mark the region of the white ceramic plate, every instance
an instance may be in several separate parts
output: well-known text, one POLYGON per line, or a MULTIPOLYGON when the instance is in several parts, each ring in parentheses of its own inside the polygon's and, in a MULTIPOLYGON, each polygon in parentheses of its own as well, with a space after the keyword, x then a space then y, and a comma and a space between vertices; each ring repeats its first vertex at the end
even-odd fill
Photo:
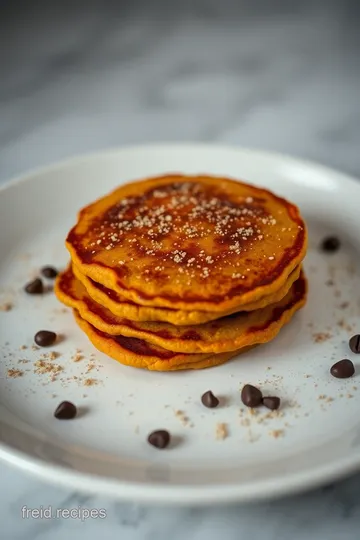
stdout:
POLYGON ((36 172, 10 184, 0 191, 0 304, 11 303, 12 310, 0 312, 0 455, 4 460, 51 481, 76 489, 144 502, 175 504, 200 504, 256 500, 297 491, 327 482, 360 468, 360 358, 349 351, 348 338, 360 330, 360 235, 360 182, 320 166, 285 157, 254 151, 199 145, 159 146, 112 151, 77 159, 36 172), (62 308, 52 293, 39 297, 25 295, 23 286, 45 263, 63 267, 68 262, 63 239, 75 220, 79 208, 124 182, 165 172, 210 173, 245 179, 289 198, 300 206, 310 228, 310 247, 305 266, 309 277, 310 291, 308 304, 273 342, 220 367, 196 372, 163 373, 145 372, 122 366, 96 351, 74 323, 71 312, 62 308), (50 329, 62 334, 63 340, 53 349, 61 355, 48 363, 61 365, 64 369, 55 382, 50 375, 33 372, 43 350, 32 351, 33 335, 40 329, 50 329), (253 417, 241 406, 239 390, 244 383, 259 384, 265 393, 280 396, 283 403, 280 417, 268 418, 264 409, 253 417), (359 375, 347 380, 334 379, 329 373, 330 365, 346 356, 357 361, 359 375), (166 428, 175 436, 172 448, 161 451, 147 445, 148 432, 159 428, 166 428), (79 418, 61 423, 53 417, 54 408, 65 398, 80 406, 79 418), (320 239, 329 234, 336 234, 343 242, 340 251, 330 255, 319 252, 320 239), (222 406, 214 410, 205 409, 200 402, 201 393, 209 389, 224 398, 222 406), (217 423, 226 423, 230 435, 224 440, 215 440, 217 423), (22 370, 23 374, 16 378, 8 376, 8 369, 22 370), (175 410, 181 410, 188 419, 185 423, 175 410), (81 350, 82 359, 75 363, 77 349, 81 350), (93 386, 85 386, 87 379, 93 379, 93 386))

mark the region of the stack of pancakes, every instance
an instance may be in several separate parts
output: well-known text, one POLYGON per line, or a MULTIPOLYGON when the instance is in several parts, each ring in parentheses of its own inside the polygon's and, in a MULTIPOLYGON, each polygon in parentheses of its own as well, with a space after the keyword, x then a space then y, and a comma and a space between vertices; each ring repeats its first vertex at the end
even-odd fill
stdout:
POLYGON ((307 288, 301 264, 306 253, 307 243, 306 227, 297 207, 268 191, 245 183, 217 177, 170 175, 129 183, 80 210, 77 223, 68 234, 66 245, 71 257, 71 264, 57 279, 55 290, 60 301, 73 308, 76 321, 97 349, 123 364, 160 371, 203 368, 220 364, 253 346, 269 342, 305 303, 307 288))

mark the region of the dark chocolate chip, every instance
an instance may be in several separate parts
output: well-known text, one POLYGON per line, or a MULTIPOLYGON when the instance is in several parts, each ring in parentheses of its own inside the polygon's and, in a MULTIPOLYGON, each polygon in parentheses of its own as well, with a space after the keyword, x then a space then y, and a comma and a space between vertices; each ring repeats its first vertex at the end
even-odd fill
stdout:
POLYGON ((349 346, 352 352, 356 354, 360 354, 360 335, 358 334, 359 335, 354 335, 349 341, 349 346))
POLYGON ((269 409, 272 410, 277 410, 280 406, 280 398, 275 396, 271 396, 267 397, 264 397, 262 401, 263 405, 269 409))
POLYGON ((333 252, 337 251, 340 247, 340 240, 336 237, 326 237, 322 242, 321 247, 323 251, 328 252, 333 252))
POLYGON ((354 364, 348 359, 344 359, 340 361, 339 361, 333 365, 330 369, 330 372, 334 377, 342 379, 349 378, 353 376, 355 372, 354 364))
POLYGON ((76 416, 77 412, 77 410, 76 406, 72 403, 68 401, 64 401, 59 404, 54 413, 54 416, 58 419, 66 419, 64 420, 72 419, 76 416))
POLYGON ((31 294, 42 294, 44 291, 43 283, 42 283, 41 279, 37 278, 30 282, 26 285, 24 289, 26 293, 31 294))
POLYGON ((57 336, 55 332, 44 330, 40 330, 42 331, 37 332, 35 336, 34 335, 34 340, 37 345, 41 347, 47 347, 52 345, 55 343, 57 336))
POLYGON ((168 431, 164 430, 156 430, 158 431, 153 431, 148 437, 148 442, 153 446, 159 449, 163 449, 167 447, 170 441, 170 435, 168 431))
POLYGON ((41 273, 44 277, 49 279, 53 279, 57 276, 58 272, 55 268, 50 266, 46 266, 41 269, 41 273))
POLYGON ((262 403, 262 395, 261 391, 257 388, 249 384, 246 384, 243 388, 241 392, 241 399, 244 404, 248 407, 254 408, 258 406, 262 403))
POLYGON ((219 404, 219 400, 210 390, 206 392, 201 396, 201 399, 202 403, 205 407, 210 408, 214 408, 218 406, 219 404))

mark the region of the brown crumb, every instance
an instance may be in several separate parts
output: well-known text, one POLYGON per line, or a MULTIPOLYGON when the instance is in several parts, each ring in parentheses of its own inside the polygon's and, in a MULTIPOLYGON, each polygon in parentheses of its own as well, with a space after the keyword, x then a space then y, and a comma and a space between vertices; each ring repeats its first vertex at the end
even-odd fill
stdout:
POLYGON ((216 426, 216 430, 215 434, 216 440, 222 440, 226 439, 229 435, 227 425, 226 423, 218 423, 216 426))
POLYGON ((21 370, 12 368, 7 371, 7 374, 9 378, 16 378, 20 377, 25 373, 21 370))
POLYGON ((98 384, 98 380, 93 378, 86 378, 84 382, 84 386, 91 387, 89 386, 94 386, 98 384))
POLYGON ((333 286, 334 286, 334 281, 330 279, 326 281, 325 284, 325 285, 330 287, 333 286))
POLYGON ((347 398, 351 399, 352 397, 353 399, 353 395, 349 393, 348 395, 347 393, 347 398))
POLYGON ((315 333, 313 334, 313 338, 315 343, 322 343, 332 338, 332 336, 330 333, 320 332, 319 333, 315 333))
POLYGON ((0 311, 4 312, 8 312, 8 311, 12 310, 13 306, 13 304, 9 302, 5 302, 5 303, 0 304, 0 311))
POLYGON ((313 376, 309 374, 305 374, 304 377, 306 378, 310 378, 313 376))
POLYGON ((91 362, 90 361, 89 365, 88 365, 85 373, 87 374, 91 372, 92 370, 96 368, 96 364, 91 362))
POLYGON ((56 359, 57 358, 61 356, 60 353, 59 353, 55 351, 51 351, 51 352, 41 354, 40 357, 40 359, 47 360, 51 360, 51 361, 56 359))
POLYGON ((87 394, 83 394, 82 396, 83 398, 87 398, 88 397, 87 394))
POLYGON ((27 346, 25 345, 23 345, 19 347, 19 350, 26 350, 27 348, 27 346))
POLYGON ((341 308, 339 309, 345 309, 350 306, 349 302, 345 302, 347 301, 343 302, 342 302, 339 307, 341 308))
POLYGON ((347 332, 351 332, 353 331, 353 327, 351 325, 347 324, 345 320, 343 319, 342 319, 338 321, 337 324, 339 327, 347 331, 347 332))
POLYGON ((55 364, 50 361, 42 359, 40 359, 34 363, 35 369, 34 368, 34 373, 39 374, 50 374, 52 375, 52 379, 57 377, 59 373, 63 371, 64 368, 61 365, 55 364))
POLYGON ((180 421, 185 428, 188 425, 189 421, 189 419, 183 411, 179 410, 175 410, 175 415, 180 421))
POLYGON ((39 349, 39 347, 35 345, 32 345, 31 350, 34 351, 38 351, 39 349))
POLYGON ((25 364, 29 363, 29 360, 25 359, 19 359, 18 362, 20 364, 25 364))
POLYGON ((283 436, 284 434, 284 430, 278 429, 276 430, 271 430, 269 433, 270 436, 276 439, 283 436))
POLYGON ((83 360, 84 356, 79 352, 75 352, 77 353, 72 357, 72 359, 74 362, 78 362, 82 360, 83 360))

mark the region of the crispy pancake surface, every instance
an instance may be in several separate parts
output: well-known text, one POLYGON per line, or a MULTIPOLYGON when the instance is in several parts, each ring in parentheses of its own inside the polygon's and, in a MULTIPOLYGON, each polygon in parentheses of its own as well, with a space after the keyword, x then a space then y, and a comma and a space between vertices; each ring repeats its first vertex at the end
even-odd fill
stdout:
POLYGON ((105 307, 93 301, 82 284, 74 275, 70 267, 56 280, 55 292, 60 300, 77 311, 81 318, 103 333, 110 335, 141 339, 153 345, 172 351, 183 353, 219 353, 231 351, 256 344, 268 342, 275 337, 283 325, 287 323, 296 311, 302 307, 306 300, 307 285, 303 272, 293 284, 286 296, 278 302, 261 309, 250 312, 241 312, 221 318, 215 321, 195 326, 177 326, 162 322, 136 322, 117 317, 105 307))
POLYGON ((296 206, 266 190, 244 183, 218 177, 170 175, 127 184, 86 207, 79 213, 78 222, 69 233, 66 244, 74 263, 81 273, 125 298, 142 306, 161 307, 185 311, 197 310, 221 313, 236 309, 271 295, 284 286, 289 276, 300 264, 306 253, 307 241, 306 227, 296 206))
POLYGON ((82 319, 78 312, 74 310, 75 319, 79 326, 84 332, 95 347, 99 350, 122 364, 138 368, 143 368, 154 371, 172 371, 194 369, 203 369, 224 363, 228 360, 241 353, 246 352, 249 348, 229 352, 216 355, 200 354, 186 354, 169 351, 140 339, 121 336, 111 336, 97 329, 89 323, 82 319))
MULTIPOLYGON (((81 281, 90 297, 96 302, 101 305, 108 308, 111 312, 121 318, 129 319, 133 321, 144 322, 160 321, 169 323, 180 326, 195 325, 204 323, 234 313, 237 309, 233 308, 222 313, 206 311, 187 311, 147 306, 140 306, 122 297, 117 293, 95 282, 80 272, 75 265, 72 265, 72 271, 78 280, 81 281)), ((262 298, 252 303, 241 306, 241 311, 251 311, 262 308, 270 304, 280 301, 288 292, 292 285, 298 278, 300 274, 300 266, 298 266, 290 275, 284 285, 277 291, 271 295, 262 298)))

